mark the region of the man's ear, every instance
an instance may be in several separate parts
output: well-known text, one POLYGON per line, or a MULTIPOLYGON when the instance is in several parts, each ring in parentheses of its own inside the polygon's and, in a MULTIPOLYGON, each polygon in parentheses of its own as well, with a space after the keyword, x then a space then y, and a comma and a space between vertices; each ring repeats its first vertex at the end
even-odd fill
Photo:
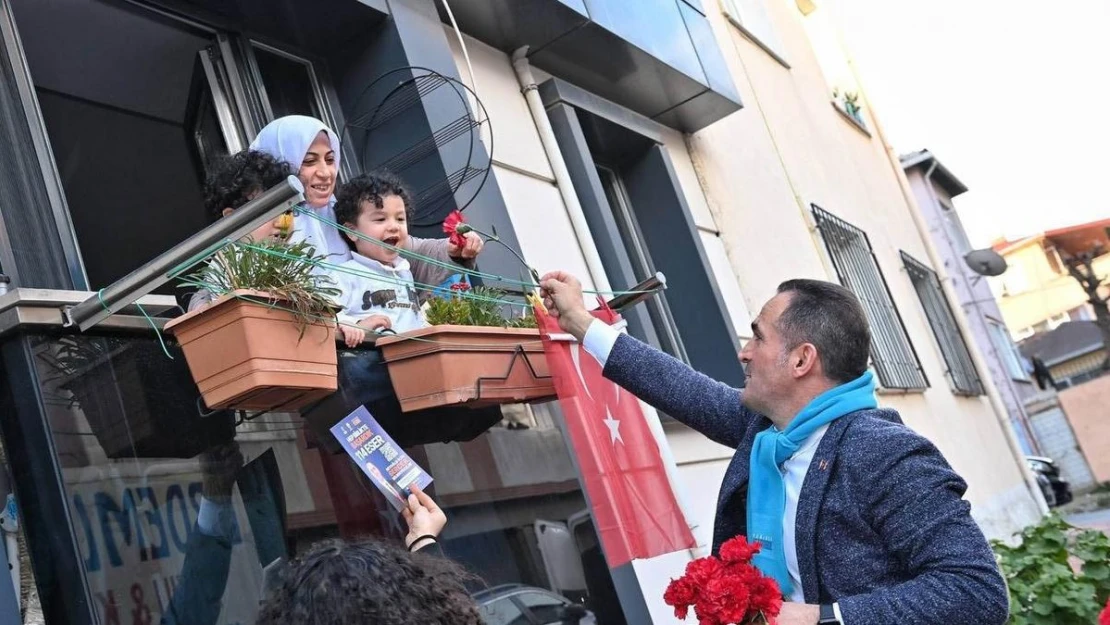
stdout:
POLYGON ((225 207, 222 211, 222 213, 221 213, 223 217, 227 217, 231 215, 234 211, 235 210, 229 207, 225 207))
POLYGON ((819 368, 819 357, 816 347, 810 343, 803 343, 791 351, 789 363, 793 377, 800 378, 819 368))

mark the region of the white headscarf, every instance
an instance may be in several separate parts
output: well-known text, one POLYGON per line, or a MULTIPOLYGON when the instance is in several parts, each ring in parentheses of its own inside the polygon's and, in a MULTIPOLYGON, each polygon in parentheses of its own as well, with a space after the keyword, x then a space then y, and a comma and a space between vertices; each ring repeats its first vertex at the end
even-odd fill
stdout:
MULTIPOLYGON (((320 132, 326 132, 335 156, 335 163, 337 170, 340 162, 340 144, 337 134, 320 120, 307 116, 291 115, 276 119, 265 126, 250 145, 250 149, 264 152, 287 163, 294 172, 298 171, 311 145, 320 132)), ((328 262, 337 264, 345 261, 351 257, 351 252, 340 231, 306 215, 298 214, 295 218, 290 242, 307 241, 315 247, 318 254, 328 255, 328 262)), ((335 222, 334 201, 334 194, 324 207, 310 207, 319 217, 335 222)))

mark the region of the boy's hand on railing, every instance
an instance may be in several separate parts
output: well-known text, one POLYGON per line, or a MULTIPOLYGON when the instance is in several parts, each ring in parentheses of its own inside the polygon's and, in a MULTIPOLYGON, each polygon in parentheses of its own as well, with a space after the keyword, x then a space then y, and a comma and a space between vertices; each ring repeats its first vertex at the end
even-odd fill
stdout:
POLYGON ((342 323, 338 325, 338 330, 342 337, 345 345, 349 348, 355 348, 365 340, 366 330, 361 328, 348 325, 342 323))
POLYGON ((391 319, 389 317, 382 315, 370 315, 370 316, 358 322, 358 326, 367 330, 373 331, 386 329, 390 329, 392 325, 391 319))

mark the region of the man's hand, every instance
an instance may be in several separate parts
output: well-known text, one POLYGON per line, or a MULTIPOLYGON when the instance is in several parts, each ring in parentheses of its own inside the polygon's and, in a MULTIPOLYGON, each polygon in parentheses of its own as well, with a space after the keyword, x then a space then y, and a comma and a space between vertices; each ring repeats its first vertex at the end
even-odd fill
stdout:
POLYGON ((340 323, 338 326, 338 330, 343 338, 345 345, 349 348, 355 348, 365 340, 366 333, 365 329, 340 323))
POLYGON ((415 551, 431 543, 431 540, 425 539, 414 544, 421 536, 438 536, 445 526, 447 521, 445 514, 434 501, 416 485, 412 485, 410 489, 411 493, 407 501, 408 507, 401 512, 409 528, 405 541, 406 546, 415 551))
POLYGON ((463 235, 466 240, 466 244, 461 246, 449 244, 448 248, 448 253, 449 257, 454 259, 469 260, 476 258, 484 247, 484 242, 477 233, 471 231, 463 235))
POLYGON ((806 604, 786 602, 782 606, 782 608, 775 622, 779 625, 816 625, 820 617, 820 611, 819 606, 806 604))
POLYGON ((357 325, 368 330, 375 331, 381 329, 390 329, 392 324, 391 319, 384 315, 370 315, 370 316, 359 321, 357 325))
POLYGON ((582 286, 579 280, 570 274, 561 271, 546 273, 541 279, 541 289, 545 305, 552 317, 556 318, 561 328, 581 342, 593 318, 587 310, 583 302, 582 286))

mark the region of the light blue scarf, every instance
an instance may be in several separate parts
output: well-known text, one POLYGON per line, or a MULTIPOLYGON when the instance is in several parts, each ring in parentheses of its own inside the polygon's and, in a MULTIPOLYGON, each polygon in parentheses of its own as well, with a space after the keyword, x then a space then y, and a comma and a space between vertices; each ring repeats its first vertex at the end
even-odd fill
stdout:
POLYGON ((763 548, 753 559, 753 563, 760 571, 776 580, 784 596, 789 596, 793 591, 787 566, 783 541, 783 522, 785 511, 785 486, 779 467, 794 454, 816 430, 842 416, 859 410, 877 407, 873 374, 869 371, 859 378, 829 390, 813 399, 782 432, 772 428, 759 433, 755 438, 751 454, 749 486, 747 498, 747 540, 760 542, 763 548))

